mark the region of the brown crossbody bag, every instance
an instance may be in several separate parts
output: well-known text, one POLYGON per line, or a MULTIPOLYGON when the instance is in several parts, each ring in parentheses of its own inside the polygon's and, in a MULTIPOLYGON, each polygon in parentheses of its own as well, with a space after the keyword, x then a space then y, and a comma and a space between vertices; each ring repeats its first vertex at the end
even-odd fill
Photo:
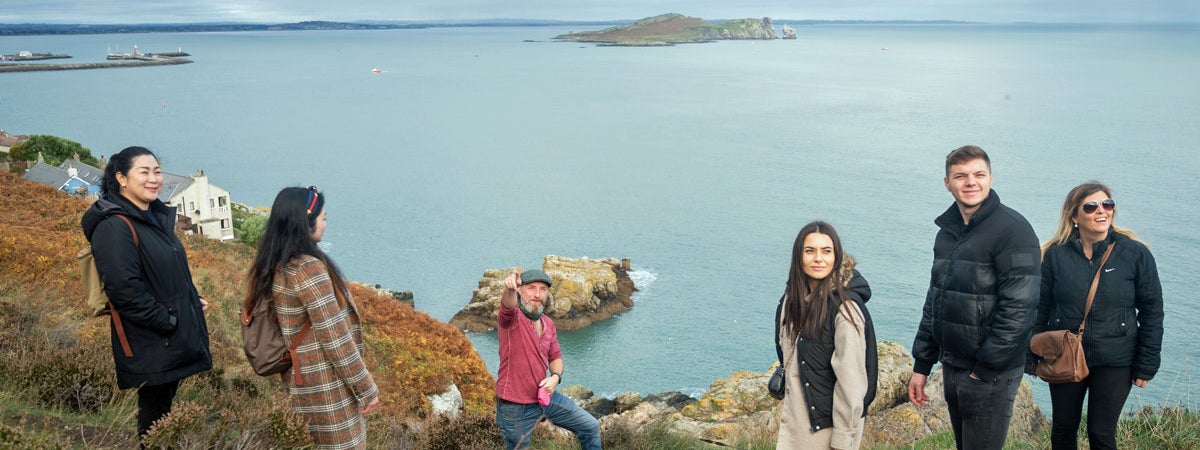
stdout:
POLYGON ((1042 358, 1036 369, 1036 376, 1050 383, 1078 382, 1088 377, 1089 372, 1082 345, 1083 334, 1085 330, 1087 317, 1094 300, 1101 274, 1115 243, 1110 243, 1104 253, 1091 285, 1085 304, 1085 311, 1077 332, 1069 330, 1057 330, 1038 333, 1033 336, 1030 343, 1030 350, 1042 358))

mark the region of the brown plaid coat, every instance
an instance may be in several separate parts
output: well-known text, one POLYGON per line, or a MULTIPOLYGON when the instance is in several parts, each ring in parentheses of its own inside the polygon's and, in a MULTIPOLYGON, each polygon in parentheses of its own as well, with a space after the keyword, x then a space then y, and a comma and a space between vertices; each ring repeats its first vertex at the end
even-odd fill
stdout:
POLYGON ((363 345, 359 315, 352 299, 347 292, 348 305, 344 308, 338 308, 332 283, 324 263, 312 256, 302 255, 291 260, 275 274, 273 287, 274 307, 286 342, 291 345, 291 341, 308 319, 312 321, 312 329, 296 349, 304 383, 297 385, 290 370, 281 374, 290 393, 292 410, 309 421, 309 429, 319 449, 338 449, 365 448, 365 422, 359 409, 377 396, 377 388, 363 360, 363 345))

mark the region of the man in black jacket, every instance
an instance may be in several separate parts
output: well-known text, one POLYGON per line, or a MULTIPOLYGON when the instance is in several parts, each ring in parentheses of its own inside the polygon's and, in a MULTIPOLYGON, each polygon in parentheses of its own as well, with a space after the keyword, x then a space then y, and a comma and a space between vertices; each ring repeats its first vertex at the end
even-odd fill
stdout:
POLYGON ((991 166, 987 154, 978 146, 963 146, 947 155, 945 185, 955 199, 955 204, 934 221, 940 228, 935 240, 931 281, 913 348, 914 372, 909 385, 909 399, 918 406, 925 406, 929 400, 924 388, 933 364, 940 361, 944 370, 944 393, 958 449, 1001 449, 1004 445, 1017 389, 1022 379, 1026 352, 1036 314, 1040 285, 1040 247, 1033 229, 1023 216, 1001 203, 998 194, 991 190, 991 166))

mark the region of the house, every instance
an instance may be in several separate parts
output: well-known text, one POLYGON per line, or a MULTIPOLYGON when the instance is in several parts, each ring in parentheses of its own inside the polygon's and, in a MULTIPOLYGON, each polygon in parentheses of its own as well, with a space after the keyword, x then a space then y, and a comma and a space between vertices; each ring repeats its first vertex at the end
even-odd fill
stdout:
MULTIPOLYGON (((234 240, 231 205, 228 191, 210 183, 204 171, 199 171, 192 175, 184 176, 164 172, 162 185, 157 198, 169 206, 175 206, 178 215, 177 226, 189 233, 197 233, 213 239, 234 240)), ((94 196, 99 194, 104 171, 79 161, 78 156, 66 160, 58 166, 46 165, 39 154, 39 161, 26 171, 24 177, 32 181, 50 185, 74 195, 94 196)))
POLYGON ((18 143, 23 142, 29 139, 29 135, 11 135, 0 129, 0 152, 7 156, 12 146, 16 145, 18 143))

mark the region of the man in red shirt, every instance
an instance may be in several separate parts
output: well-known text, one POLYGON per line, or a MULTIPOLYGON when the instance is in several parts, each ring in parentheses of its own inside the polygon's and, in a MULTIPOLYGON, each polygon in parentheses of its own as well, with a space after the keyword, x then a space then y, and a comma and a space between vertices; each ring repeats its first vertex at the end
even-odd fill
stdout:
POLYGON ((519 274, 514 272, 504 279, 505 286, 498 315, 498 327, 500 363, 497 376, 497 423, 504 437, 507 449, 528 448, 533 428, 543 415, 553 423, 574 433, 579 440, 583 450, 601 450, 600 430, 598 421, 568 398, 555 391, 562 379, 563 361, 553 320, 543 314, 552 281, 542 270, 529 270, 519 274))

